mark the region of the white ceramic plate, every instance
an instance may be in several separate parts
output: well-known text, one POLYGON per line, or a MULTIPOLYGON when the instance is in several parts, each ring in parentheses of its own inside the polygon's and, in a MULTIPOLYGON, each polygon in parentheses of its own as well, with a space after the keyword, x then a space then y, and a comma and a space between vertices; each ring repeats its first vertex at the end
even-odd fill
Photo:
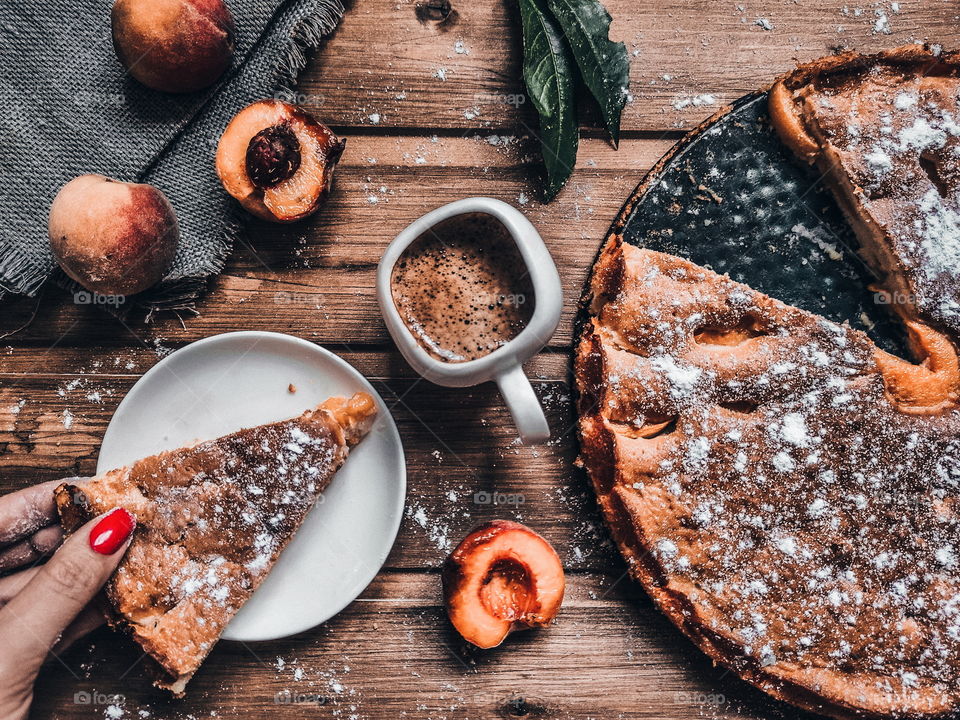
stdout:
POLYGON ((97 465, 98 474, 163 450, 178 448, 193 441, 214 438, 243 428, 293 417, 333 395, 348 395, 363 390, 374 396, 380 413, 370 434, 354 449, 259 589, 226 628, 222 638, 245 641, 269 640, 302 632, 328 620, 356 598, 380 570, 393 544, 402 518, 406 486, 405 460, 398 431, 383 400, 366 379, 343 359, 312 343, 289 335, 264 332, 238 332, 218 335, 191 344, 165 358, 143 376, 121 402, 105 434, 97 465), (292 383, 297 393, 287 392, 292 383))

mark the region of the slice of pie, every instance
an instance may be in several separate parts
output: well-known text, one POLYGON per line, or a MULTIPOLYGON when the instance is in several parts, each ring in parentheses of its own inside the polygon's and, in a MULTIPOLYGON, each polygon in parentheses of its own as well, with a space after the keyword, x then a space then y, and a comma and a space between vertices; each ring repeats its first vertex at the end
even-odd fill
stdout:
POLYGON ((608 525, 631 570, 666 615, 709 656, 768 693, 806 709, 838 718, 928 718, 952 716, 960 709, 960 411, 956 408, 960 384, 955 333, 911 316, 911 331, 921 363, 914 364, 879 351, 863 333, 786 305, 682 259, 630 246, 615 236, 604 247, 590 283, 588 315, 575 356, 582 466, 587 469, 608 525))
POLYGON ((817 165, 851 221, 861 243, 863 254, 875 271, 895 310, 905 315, 921 315, 955 333, 960 332, 960 94, 960 53, 943 51, 939 46, 912 45, 869 56, 847 53, 804 64, 775 84, 770 95, 770 119, 781 137, 801 159, 817 165))
POLYGON ((138 526, 126 556, 106 587, 106 595, 115 614, 111 624, 125 628, 156 663, 161 674, 157 684, 179 695, 217 641, 224 628, 262 582, 350 451, 369 431, 377 409, 371 396, 360 392, 351 398, 333 398, 293 419, 246 429, 220 438, 152 456, 94 478, 78 487, 62 484, 55 492, 62 523, 69 533, 93 516, 120 505, 136 515, 138 526))

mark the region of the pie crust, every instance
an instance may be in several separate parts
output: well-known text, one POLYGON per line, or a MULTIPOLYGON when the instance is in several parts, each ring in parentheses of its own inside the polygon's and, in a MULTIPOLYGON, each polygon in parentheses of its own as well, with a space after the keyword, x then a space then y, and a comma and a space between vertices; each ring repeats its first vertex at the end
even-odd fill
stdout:
POLYGON ((818 167, 858 236, 862 255, 878 278, 877 292, 908 325, 915 356, 929 360, 920 368, 907 368, 889 356, 878 358, 888 375, 892 399, 906 411, 925 413, 956 405, 960 384, 960 373, 949 358, 951 341, 960 335, 960 53, 928 45, 909 45, 873 55, 846 53, 802 65, 772 86, 769 104, 771 121, 780 136, 799 158, 818 167))

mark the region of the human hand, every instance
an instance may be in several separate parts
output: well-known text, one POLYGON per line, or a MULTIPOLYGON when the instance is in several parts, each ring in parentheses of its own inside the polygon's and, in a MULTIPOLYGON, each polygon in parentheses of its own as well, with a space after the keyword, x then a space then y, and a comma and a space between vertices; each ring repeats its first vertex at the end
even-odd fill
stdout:
POLYGON ((53 491, 62 481, 52 481, 0 497, 0 573, 9 573, 0 577, 0 697, 0 717, 16 720, 27 717, 32 699, 34 681, 45 659, 104 622, 104 614, 93 603, 101 588, 116 568, 129 545, 136 519, 122 508, 116 508, 88 522, 65 541, 57 519, 53 491), (37 563, 51 555, 43 566, 37 563))

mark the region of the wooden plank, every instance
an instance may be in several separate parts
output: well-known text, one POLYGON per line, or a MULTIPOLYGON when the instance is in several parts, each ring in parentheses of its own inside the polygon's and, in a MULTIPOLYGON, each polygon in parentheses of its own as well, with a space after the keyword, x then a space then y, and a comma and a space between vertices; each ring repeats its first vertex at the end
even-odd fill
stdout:
POLYGON ((114 694, 120 695, 114 713, 122 718, 173 717, 382 718, 392 720, 407 717, 461 719, 530 717, 563 719, 606 718, 661 720, 765 718, 781 707, 712 666, 661 616, 633 583, 616 574, 569 575, 564 605, 554 627, 514 635, 500 648, 486 652, 467 648, 443 615, 437 574, 383 573, 352 605, 322 627, 290 639, 252 644, 221 642, 191 684, 185 699, 173 702, 149 685, 138 651, 127 641, 98 630, 90 645, 80 645, 46 667, 37 687, 33 716, 67 718, 104 717, 114 694))
MULTIPOLYGON (((838 3, 833 0, 760 0, 749 3, 674 0, 647 4, 634 0, 606 0, 613 18, 612 37, 625 41, 631 57, 631 100, 624 113, 623 126, 627 134, 692 127, 724 103, 771 83, 776 76, 790 69, 796 60, 808 60, 844 49, 870 52, 925 38, 951 47, 960 44, 956 3, 906 0, 899 2, 838 3)), ((519 21, 515 3, 453 1, 454 19, 442 24, 420 21, 415 0, 369 0, 355 5, 300 83, 301 98, 328 122, 341 126, 362 125, 377 129, 430 127, 453 129, 478 128, 536 134, 537 123, 521 81, 519 21)), ((594 112, 581 114, 596 128, 594 112)))
MULTIPOLYGON (((347 336, 353 344, 390 344, 374 294, 376 264, 389 242, 409 223, 438 205, 472 195, 494 196, 522 208, 543 235, 561 272, 566 300, 562 326, 551 344, 569 346, 574 311, 591 263, 615 214, 644 173, 673 143, 669 140, 635 140, 624 143, 618 153, 601 141, 585 142, 574 177, 558 199, 546 206, 537 202, 538 172, 527 144, 491 135, 436 139, 429 136, 353 137, 338 173, 338 186, 328 206, 315 218, 291 227, 256 222, 230 259, 226 272, 212 281, 211 290, 199 303, 199 317, 183 316, 184 325, 171 315, 146 328, 139 320, 118 323, 100 308, 75 304, 72 297, 53 286, 43 299, 35 322, 12 340, 18 344, 63 345, 170 346, 238 328, 290 332, 322 343, 341 342, 347 336)), ((0 324, 0 333, 23 325, 36 307, 36 300, 11 300, 0 324)))
MULTIPOLYGON (((12 387, 26 376, 58 377, 63 384, 75 379, 82 384, 95 384, 99 379, 129 378, 132 383, 171 351, 182 347, 183 343, 171 344, 158 349, 132 344, 124 347, 108 346, 75 346, 59 345, 51 349, 27 346, 0 346, 0 391, 5 387, 12 387)), ((384 348, 365 346, 353 351, 345 344, 327 343, 322 346, 335 352, 350 363, 367 378, 373 381, 392 380, 414 380, 419 377, 391 345, 384 348)), ((534 356, 525 366, 528 373, 534 380, 566 381, 570 367, 570 354, 560 350, 549 350, 534 356)))

